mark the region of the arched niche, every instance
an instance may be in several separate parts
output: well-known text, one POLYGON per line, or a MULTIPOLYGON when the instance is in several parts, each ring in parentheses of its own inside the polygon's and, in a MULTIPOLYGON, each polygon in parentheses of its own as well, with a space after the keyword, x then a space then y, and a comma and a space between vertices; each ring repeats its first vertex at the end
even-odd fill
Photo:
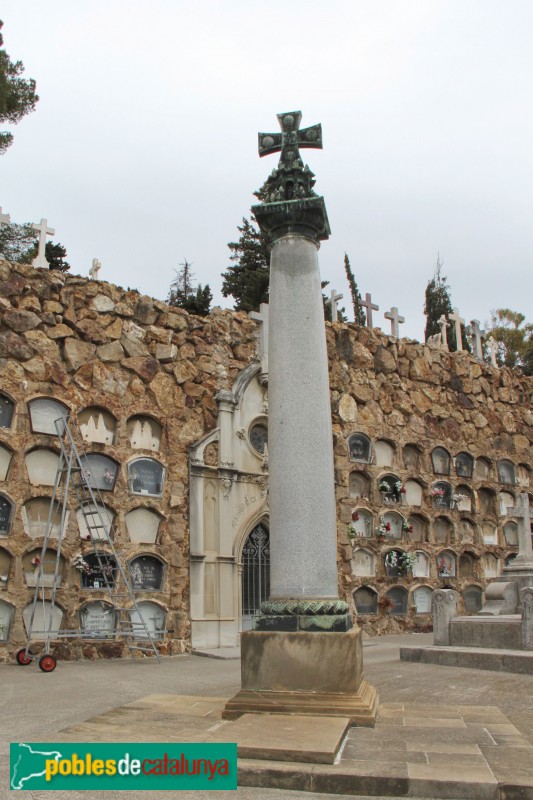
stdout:
POLYGON ((515 466, 509 459, 503 459, 497 462, 497 468, 498 478, 499 482, 503 484, 514 485, 516 481, 515 470, 515 466))
POLYGON ((219 446, 217 441, 213 441, 206 445, 203 452, 203 458, 204 462, 207 466, 211 466, 215 467, 218 466, 219 460, 219 446))
POLYGON ((113 525, 115 517, 115 513, 109 507, 99 503, 88 502, 76 510, 76 516, 80 538, 85 541, 100 541, 107 542, 109 538, 114 539, 114 534, 113 525))
POLYGON ((374 443, 375 462, 378 467, 392 467, 394 462, 395 448, 388 440, 379 439, 374 443))
POLYGON ((12 520, 14 511, 14 505, 10 499, 3 495, 0 495, 0 535, 6 535, 10 533, 12 520))
POLYGON ((359 433, 353 433, 348 439, 348 445, 349 457, 351 461, 363 463, 370 463, 371 457, 371 440, 365 434, 359 433))
POLYGON ((83 589, 87 589, 106 590, 108 586, 113 589, 117 574, 117 565, 115 559, 110 555, 104 552, 91 552, 83 555, 83 560, 85 564, 85 569, 80 568, 83 566, 78 560, 76 567, 81 579, 81 585, 83 589))
POLYGON ((482 554, 481 560, 481 564, 484 575, 486 579, 498 577, 500 573, 500 562, 494 555, 490 553, 482 554))
POLYGON ((423 489, 421 485, 417 480, 409 479, 405 484, 405 493, 404 498, 407 505, 417 507, 422 506, 423 494, 423 489))
POLYGON ((417 445, 411 444, 406 444, 402 451, 402 457, 405 468, 411 472, 419 472, 421 464, 421 454, 417 445))
POLYGON ((474 478, 478 480, 485 480, 490 477, 490 473, 491 467, 490 462, 486 458, 480 457, 481 458, 476 458, 474 466, 474 478))
POLYGON ((58 431, 56 425, 56 421, 64 420, 69 416, 69 411, 68 407, 59 401, 51 398, 37 398, 29 402, 29 408, 31 428, 33 433, 41 433, 53 435, 57 435, 58 431))
POLYGON ((530 483, 530 473, 531 471, 528 465, 524 464, 518 464, 516 471, 516 481, 518 486, 525 488, 529 487, 530 483))
POLYGON ((14 606, 4 600, 0 600, 0 641, 8 641, 10 634, 12 624, 15 610, 14 606))
POLYGON ((370 480, 365 474, 358 472, 351 472, 349 478, 349 497, 352 499, 369 499, 370 493, 370 480))
POLYGON ((161 516, 151 509, 143 507, 137 507, 128 512, 125 516, 125 521, 126 527, 130 540, 135 543, 139 543, 156 544, 158 533, 161 522, 161 516))
POLYGON ((459 558, 459 576, 462 578, 470 578, 475 577, 476 571, 476 559, 472 553, 464 552, 459 558))
POLYGON ((379 489, 384 503, 399 503, 402 499, 405 493, 405 488, 401 480, 398 475, 392 473, 388 473, 381 476, 378 481, 379 489))
POLYGON ((433 591, 430 587, 424 586, 419 586, 414 589, 412 593, 413 603, 415 607, 415 614, 431 614, 432 608, 432 599, 433 591))
POLYGON ((452 541, 453 533, 453 526, 451 522, 447 517, 439 516, 434 521, 433 525, 434 541, 438 544, 450 543, 452 541))
POLYGON ((393 511, 389 511, 382 515, 381 520, 384 524, 386 529, 386 536, 397 539, 401 538, 404 531, 404 518, 397 512, 393 511))
POLYGON ((47 448, 36 448, 25 455, 25 464, 30 484, 34 486, 53 486, 55 482, 59 460, 59 455, 55 452, 47 448))
POLYGON ((482 536, 483 544, 488 545, 498 545, 498 534, 496 525, 490 521, 483 521, 481 524, 482 536))
POLYGON ((129 562, 129 570, 133 591, 161 591, 164 577, 164 563, 158 558, 150 554, 144 554, 136 557, 129 562))
POLYGON ((462 484, 457 486, 453 495, 454 503, 455 506, 459 511, 470 512, 474 510, 473 505, 473 494, 471 490, 468 486, 462 484))
POLYGON ((354 591, 353 596, 357 614, 361 615, 368 614, 377 614, 378 608, 378 595, 376 591, 370 587, 366 586, 363 586, 354 591))
POLYGON ((386 596, 392 601, 392 607, 390 613, 394 615, 403 615, 407 614, 408 608, 408 591, 403 587, 398 586, 390 589, 386 592, 386 596))
POLYGON ((514 521, 507 521, 503 527, 503 531, 505 539, 506 544, 509 546, 518 546, 518 524, 514 521))
POLYGON ((154 451, 159 451, 161 443, 162 433, 162 426, 158 421, 151 417, 146 415, 135 415, 128 420, 127 425, 127 433, 130 447, 134 449, 142 449, 154 451))
POLYGON ((10 574, 12 562, 12 555, 5 549, 0 547, 0 589, 6 588, 8 585, 10 574))
POLYGON ((429 557, 427 553, 423 551, 419 550, 415 551, 416 561, 413 565, 412 570, 412 577, 429 577, 430 571, 430 561, 429 557))
POLYGON ((393 548, 383 554, 383 561, 386 577, 396 577, 404 575, 407 573, 402 559, 405 555, 405 551, 403 549, 393 548))
POLYGON ((473 476, 474 462, 473 456, 466 452, 459 452, 455 458, 455 465, 456 475, 459 477, 471 478, 473 476))
POLYGON ((455 577, 457 572, 456 563, 456 554, 449 550, 443 550, 436 556, 437 572, 438 576, 442 578, 451 577, 455 577))
POLYGON ((115 439, 117 420, 108 410, 95 406, 89 407, 78 413, 78 421, 83 440, 89 443, 97 443, 110 445, 114 443, 115 439))
POLYGON ((493 490, 486 488, 480 488, 478 491, 478 506, 480 514, 495 514, 496 508, 496 497, 493 490))
MULTIPOLYGON (((22 508, 22 519, 24 528, 27 535, 32 538, 37 538, 45 535, 46 531, 47 523, 50 512, 51 501, 51 497, 35 497, 27 501, 22 508)), ((61 526, 61 507, 57 504, 52 510, 50 536, 57 539, 61 526)), ((68 511, 65 516, 65 530, 68 525, 68 511)))
POLYGON ((480 587, 476 585, 469 585, 463 591, 463 600, 465 611, 469 614, 474 614, 480 611, 483 605, 483 593, 480 587))
POLYGON ((375 574, 375 558, 372 552, 364 548, 358 548, 354 550, 352 558, 352 571, 355 576, 363 577, 374 576, 375 574))
POLYGON ((136 639, 142 639, 147 638, 141 619, 149 630, 153 639, 158 640, 163 638, 165 631, 166 617, 167 611, 157 603, 149 601, 143 601, 136 604, 139 610, 139 614, 133 608, 129 613, 136 639))
POLYGON ((97 489, 100 491, 113 491, 117 477, 118 465, 112 458, 100 453, 91 453, 81 458, 81 463, 84 469, 83 475, 88 485, 93 489, 97 489))
POLYGON ((8 474, 13 455, 13 452, 8 448, 2 444, 0 444, 0 481, 6 481, 8 474))
POLYGON ((469 520, 465 518, 461 518, 458 523, 457 529, 458 533, 458 541, 463 544, 474 544, 476 541, 476 530, 473 523, 469 520))
POLYGON ((511 513, 510 510, 514 508, 515 504, 515 498, 513 494, 509 492, 501 491, 498 498, 499 502, 499 512, 500 516, 507 516, 511 513))
MULTIPOLYGON (((63 616, 63 611, 57 604, 52 608, 50 601, 46 600, 37 602, 31 633, 32 638, 43 638, 49 630, 52 637, 59 632, 63 616)), ((30 634, 30 624, 31 620, 33 603, 30 603, 24 608, 22 613, 24 626, 28 635, 30 634)))
POLYGON ((154 459, 148 458, 140 458, 133 461, 128 464, 128 477, 131 494, 154 496, 158 497, 162 495, 164 482, 165 472, 163 465, 154 459))
POLYGON ((4 394, 0 392, 0 428, 11 428, 13 421, 15 406, 14 402, 4 394))
POLYGON ((366 509, 358 508, 352 512, 352 519, 351 526, 355 536, 367 538, 371 537, 373 533, 374 522, 372 513, 366 509))
MULTIPOLYGON (((22 557, 22 567, 26 586, 33 588, 36 587, 39 568, 42 557, 42 552, 41 548, 35 548, 25 553, 22 557)), ((57 555, 57 551, 48 548, 45 553, 42 563, 42 573, 40 586, 49 587, 53 586, 56 567, 57 555)), ((60 587, 63 581, 65 566, 65 559, 60 555, 57 573, 56 583, 56 587, 60 587)))
POLYGON ((439 481, 434 483, 430 492, 433 503, 433 508, 438 509, 451 509, 453 504, 453 491, 451 485, 445 481, 439 481))
POLYGON ((107 639, 114 638, 117 624, 117 612, 112 604, 101 600, 86 602, 79 610, 80 626, 83 638, 88 639, 107 639))
POLYGON ((407 539, 413 542, 421 542, 428 541, 428 520, 421 515, 413 514, 407 520, 408 524, 407 539))
POLYGON ((451 461, 449 452, 444 448, 439 446, 433 449, 431 455, 433 470, 434 474, 446 475, 450 475, 450 463, 451 461))

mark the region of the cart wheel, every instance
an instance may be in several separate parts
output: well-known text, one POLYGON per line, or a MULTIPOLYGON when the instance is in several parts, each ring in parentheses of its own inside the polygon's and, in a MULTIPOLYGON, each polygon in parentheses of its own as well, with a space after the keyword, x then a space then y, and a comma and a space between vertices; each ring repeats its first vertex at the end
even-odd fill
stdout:
POLYGON ((32 658, 26 654, 25 648, 20 650, 16 654, 16 660, 19 665, 24 666, 29 664, 32 662, 32 658))
POLYGON ((55 657, 51 655, 43 655, 39 660, 39 668, 44 672, 52 672, 56 668, 57 662, 55 657))

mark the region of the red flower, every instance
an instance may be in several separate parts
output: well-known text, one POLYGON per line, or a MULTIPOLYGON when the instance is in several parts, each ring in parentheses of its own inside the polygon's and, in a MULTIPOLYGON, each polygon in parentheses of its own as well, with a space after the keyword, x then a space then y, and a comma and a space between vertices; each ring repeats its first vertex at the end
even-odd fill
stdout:
POLYGON ((413 526, 411 526, 413 525, 409 526, 408 531, 409 533, 413 532, 413 526))
POLYGON ((358 521, 359 519, 359 515, 357 511, 354 511, 352 514, 352 520, 354 521, 358 521))
POLYGON ((386 530, 389 531, 391 530, 391 525, 388 521, 386 524, 386 530))
POLYGON ((405 486, 402 485, 401 492, 403 494, 405 494, 406 490, 405 491, 405 486))

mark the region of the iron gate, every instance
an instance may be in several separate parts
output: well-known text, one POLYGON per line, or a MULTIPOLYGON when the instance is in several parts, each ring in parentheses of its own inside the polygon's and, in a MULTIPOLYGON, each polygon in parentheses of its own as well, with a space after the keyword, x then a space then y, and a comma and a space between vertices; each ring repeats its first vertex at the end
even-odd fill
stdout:
POLYGON ((260 613, 260 606, 262 601, 268 599, 270 591, 270 551, 269 532, 263 524, 259 524, 251 532, 243 548, 242 555, 243 570, 242 575, 242 617, 250 617, 260 613))

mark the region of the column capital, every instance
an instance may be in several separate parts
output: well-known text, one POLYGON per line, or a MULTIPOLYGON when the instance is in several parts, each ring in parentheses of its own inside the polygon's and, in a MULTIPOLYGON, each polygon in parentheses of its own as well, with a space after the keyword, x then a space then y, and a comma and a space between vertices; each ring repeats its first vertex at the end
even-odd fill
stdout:
POLYGON ((263 233, 270 244, 286 235, 291 234, 303 236, 318 244, 319 241, 328 239, 331 232, 323 196, 306 198, 254 205, 252 211, 263 233))

